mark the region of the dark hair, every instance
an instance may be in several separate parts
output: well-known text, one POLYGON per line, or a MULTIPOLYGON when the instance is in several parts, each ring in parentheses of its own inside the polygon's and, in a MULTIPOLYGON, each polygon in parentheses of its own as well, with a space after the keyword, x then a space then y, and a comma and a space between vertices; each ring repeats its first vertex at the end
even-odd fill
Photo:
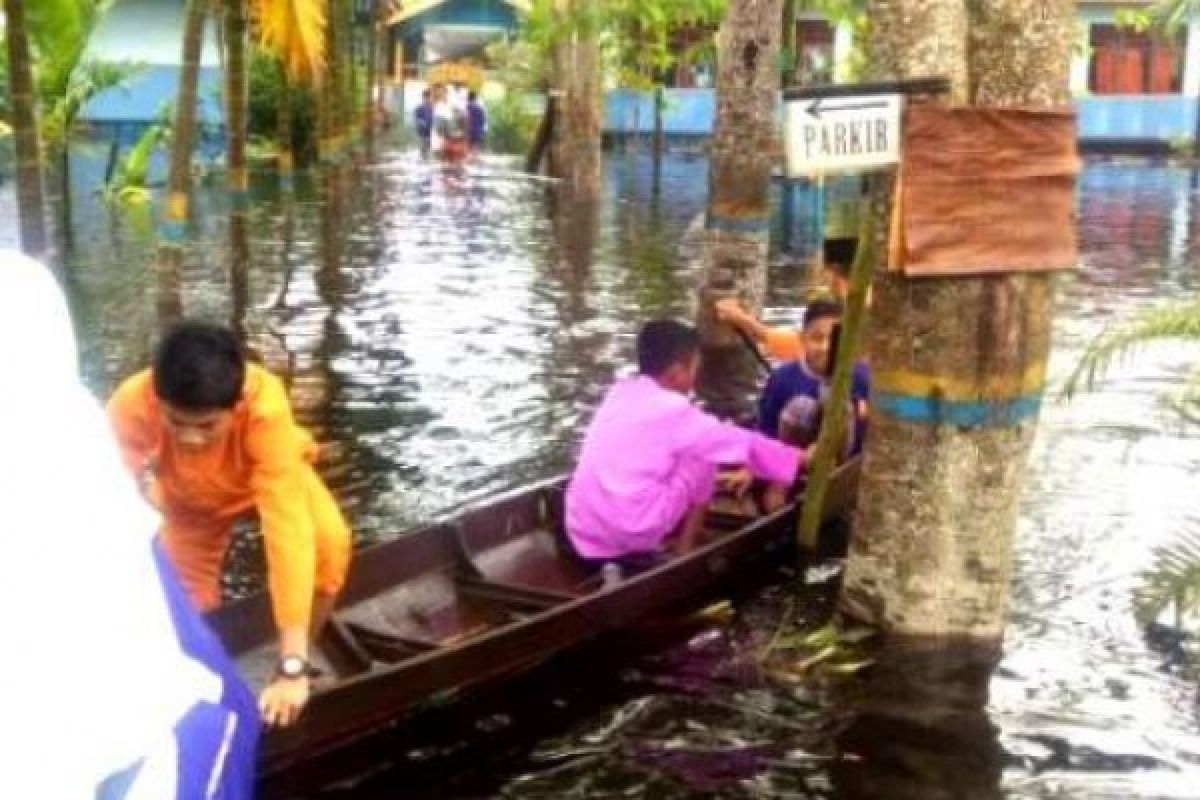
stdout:
POLYGON ((468 101, 477 101, 477 93, 474 91, 468 91, 468 101))
POLYGON ((160 400, 176 408, 187 411, 229 410, 235 406, 241 396, 246 370, 244 353, 235 335, 227 328, 200 322, 183 322, 171 329, 159 344, 154 361, 153 375, 155 391, 160 400))
POLYGON ((652 377, 659 377, 673 365, 680 362, 697 352, 699 348, 699 336, 694 328, 678 321, 666 318, 649 321, 643 326, 637 338, 637 356, 639 372, 652 377))
POLYGON ((842 304, 836 300, 827 298, 822 298, 810 302, 806 308, 803 316, 802 327, 807 330, 813 323, 826 318, 841 318, 843 310, 842 304))

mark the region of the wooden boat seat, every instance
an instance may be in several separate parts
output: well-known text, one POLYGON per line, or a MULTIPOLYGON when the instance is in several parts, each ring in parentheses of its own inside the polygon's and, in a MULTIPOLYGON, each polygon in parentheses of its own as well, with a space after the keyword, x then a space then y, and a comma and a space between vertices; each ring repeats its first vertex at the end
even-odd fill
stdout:
POLYGON ((376 660, 394 662, 434 648, 447 646, 507 624, 517 619, 514 613, 502 604, 481 597, 459 584, 453 569, 430 573, 403 583, 370 599, 340 612, 338 618, 352 637, 376 660))
POLYGON ((562 489, 555 487, 541 490, 535 500, 505 510, 499 517, 494 509, 464 515, 457 527, 459 542, 466 557, 487 584, 567 600, 592 592, 600 586, 600 577, 587 574, 575 561, 569 550, 562 525, 562 489))

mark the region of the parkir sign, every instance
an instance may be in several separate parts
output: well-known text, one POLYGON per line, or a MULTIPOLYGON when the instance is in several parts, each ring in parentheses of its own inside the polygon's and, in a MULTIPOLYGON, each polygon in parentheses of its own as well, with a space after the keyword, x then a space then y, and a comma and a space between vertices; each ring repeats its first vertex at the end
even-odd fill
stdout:
POLYGON ((785 107, 785 152, 788 176, 795 178, 831 173, 877 169, 897 164, 900 160, 901 122, 903 98, 902 94, 864 94, 827 97, 788 98, 785 107))

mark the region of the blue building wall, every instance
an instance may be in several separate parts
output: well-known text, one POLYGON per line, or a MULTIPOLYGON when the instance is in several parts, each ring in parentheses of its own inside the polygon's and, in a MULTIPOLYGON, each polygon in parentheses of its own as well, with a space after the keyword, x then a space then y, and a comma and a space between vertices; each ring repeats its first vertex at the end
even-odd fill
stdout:
MULTIPOLYGON (((1080 140, 1141 141, 1169 142, 1192 137, 1196 119, 1197 99, 1181 95, 1145 95, 1141 96, 1093 96, 1077 98, 1076 103, 1079 116, 1080 140)), ((711 89, 667 89, 664 113, 664 130, 668 135, 703 136, 711 134, 715 118, 715 92, 711 89)), ((654 120, 653 97, 650 93, 625 90, 608 92, 605 104, 604 132, 612 135, 647 134, 653 131, 654 120)))
MULTIPOLYGON (((174 66, 154 65, 144 67, 122 88, 111 89, 98 95, 86 105, 82 115, 85 120, 94 123, 108 124, 134 122, 143 123, 156 119, 164 106, 173 104, 178 89, 180 69, 174 66)), ((218 67, 201 67, 198 90, 199 105, 198 113, 201 124, 220 125, 222 118, 220 103, 221 73, 218 67)))

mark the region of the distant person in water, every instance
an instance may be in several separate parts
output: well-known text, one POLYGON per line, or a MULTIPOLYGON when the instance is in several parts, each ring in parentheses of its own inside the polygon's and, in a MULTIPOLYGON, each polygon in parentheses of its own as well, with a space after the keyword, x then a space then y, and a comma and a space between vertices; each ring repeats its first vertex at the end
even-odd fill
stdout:
POLYGON ((269 724, 286 725, 294 721, 307 701, 312 676, 310 645, 331 611, 346 574, 351 554, 351 533, 332 495, 313 468, 318 449, 310 434, 294 421, 286 389, 278 378, 256 365, 247 364, 240 344, 228 328, 187 321, 167 333, 159 347, 152 367, 129 378, 115 391, 107 406, 128 470, 142 482, 145 495, 164 515, 163 546, 197 609, 208 612, 221 604, 220 576, 235 521, 256 514, 261 522, 267 562, 267 583, 279 639, 279 653, 274 680, 259 697, 264 718, 269 724))
POLYGON ((566 499, 566 529, 573 548, 586 566, 594 570, 611 561, 630 569, 641 569, 663 558, 666 540, 676 536, 676 549, 684 553, 695 544, 722 465, 744 465, 754 475, 777 484, 792 485, 807 460, 803 452, 762 435, 723 422, 693 406, 688 396, 694 386, 699 365, 699 337, 693 328, 668 318, 647 322, 637 338, 638 374, 618 380, 608 391, 587 429, 578 463, 569 483, 566 499))
MULTIPOLYGON (((827 404, 830 386, 834 331, 840 323, 842 308, 839 302, 827 299, 812 302, 806 309, 800 334, 801 356, 772 371, 760 398, 758 419, 760 430, 767 435, 802 446, 809 446, 815 439, 821 417, 827 404)), ((849 451, 856 451, 861 445, 869 395, 869 374, 865 364, 859 362, 854 368, 851 393, 853 438, 849 451)))
POLYGON ((416 132, 420 142, 421 151, 423 155, 428 154, 431 146, 431 140, 433 129, 433 106, 431 90, 425 89, 422 93, 422 98, 421 102, 414 111, 414 121, 416 132))
MULTIPOLYGON (((716 303, 715 311, 719 319, 741 330, 765 349, 770 358, 780 361, 792 361, 802 357, 802 332, 790 327, 777 328, 768 326, 743 309, 736 298, 724 298, 716 303)), ((836 301, 845 302, 849 286, 849 272, 857 251, 857 240, 853 238, 830 238, 824 242, 824 277, 827 291, 836 301)))
POLYGON ((476 92, 472 91, 468 93, 467 110, 468 144, 472 150, 482 149, 485 141, 487 128, 487 116, 486 111, 479 101, 476 92))

